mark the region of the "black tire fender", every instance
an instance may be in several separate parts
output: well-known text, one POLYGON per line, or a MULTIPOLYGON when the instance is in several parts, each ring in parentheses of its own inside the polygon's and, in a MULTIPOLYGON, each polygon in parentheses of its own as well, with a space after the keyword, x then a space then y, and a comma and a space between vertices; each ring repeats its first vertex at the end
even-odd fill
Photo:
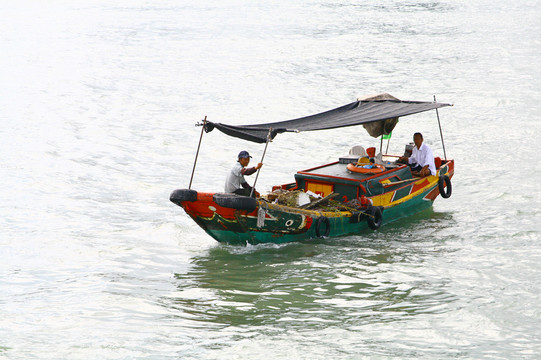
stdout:
POLYGON ((217 193, 213 195, 213 199, 216 204, 222 207, 235 209, 240 210, 244 210, 250 212, 254 211, 257 207, 257 200, 251 197, 243 196, 231 193, 217 193))
POLYGON ((326 237, 330 234, 330 230, 331 226, 330 225, 330 221, 327 217, 323 216, 317 217, 315 230, 317 238, 326 237), (321 235, 321 224, 324 223, 325 225, 325 233, 321 235))
POLYGON ((448 198, 451 196, 452 192, 452 187, 450 178, 446 175, 440 175, 438 182, 438 186, 440 195, 444 198, 448 198))
POLYGON ((383 211, 381 207, 377 206, 373 206, 369 209, 369 213, 367 219, 367 223, 370 229, 375 230, 377 230, 382 224, 382 219, 383 221, 382 215, 383 211))
POLYGON ((189 189, 177 189, 172 192, 170 196, 170 201, 176 204, 177 205, 181 206, 181 203, 186 201, 193 202, 197 200, 197 191, 189 189))

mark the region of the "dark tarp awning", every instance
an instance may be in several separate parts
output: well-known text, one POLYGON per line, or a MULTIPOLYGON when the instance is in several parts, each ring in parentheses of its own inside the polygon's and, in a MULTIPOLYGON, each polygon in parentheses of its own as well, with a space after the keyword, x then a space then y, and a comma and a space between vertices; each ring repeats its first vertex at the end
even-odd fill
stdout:
MULTIPOLYGON (((209 132, 216 128, 228 135, 259 143, 265 143, 270 128, 272 128, 272 139, 279 133, 287 132, 308 131, 330 129, 364 124, 391 119, 452 105, 443 103, 391 100, 359 100, 332 110, 309 116, 285 121, 251 125, 230 125, 206 121, 205 131, 209 132)), ((394 127, 396 121, 390 126, 383 122, 382 130, 375 134, 370 132, 372 136, 376 137, 382 134, 388 134, 394 127)))

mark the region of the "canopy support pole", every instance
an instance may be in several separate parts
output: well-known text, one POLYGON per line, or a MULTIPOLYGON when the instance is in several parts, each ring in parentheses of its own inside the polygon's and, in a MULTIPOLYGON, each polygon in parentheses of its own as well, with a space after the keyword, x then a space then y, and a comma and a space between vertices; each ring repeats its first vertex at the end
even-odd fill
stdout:
POLYGON ((207 116, 205 116, 204 120, 203 118, 203 123, 201 132, 198 146, 195 158, 193 167, 190 181, 188 189, 191 189, 191 187, 193 179, 197 161, 200 148, 202 140, 202 138, 206 123, 207 119, 207 116))
MULTIPOLYGON (((267 148, 271 138, 272 128, 269 128, 269 131, 267 137, 266 143, 262 157, 260 162, 263 163, 263 159, 264 159, 267 148)), ((250 196, 251 198, 255 189, 255 188, 261 168, 259 168, 257 172, 256 177, 254 181, 254 183, 251 189, 250 196)))
POLYGON ((384 155, 383 154, 382 150, 383 142, 383 134, 381 135, 380 148, 380 154, 384 155))
MULTIPOLYGON (((445 161, 447 161, 445 146, 443 136, 442 131, 439 114, 438 110, 436 107, 436 111, 438 122, 440 134, 441 139, 443 148, 444 156, 445 161)), ((434 102, 436 102, 436 97, 434 94, 434 102)))
POLYGON ((389 136, 386 148, 386 154, 385 152, 386 156, 388 154, 388 150, 390 142, 390 138, 391 139, 389 136))

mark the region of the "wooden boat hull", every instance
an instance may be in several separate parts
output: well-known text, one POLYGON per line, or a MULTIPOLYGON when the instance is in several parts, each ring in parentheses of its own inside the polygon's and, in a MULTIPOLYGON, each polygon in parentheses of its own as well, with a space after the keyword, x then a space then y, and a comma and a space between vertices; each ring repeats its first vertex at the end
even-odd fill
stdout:
MULTIPOLYGON (((243 198, 247 201, 253 201, 253 207, 234 208, 217 201, 216 193, 198 193, 192 190, 188 198, 179 196, 178 190, 171 195, 171 201, 184 208, 187 214, 204 230, 217 241, 234 244, 284 243, 324 237, 334 237, 361 233, 369 229, 371 213, 367 209, 363 211, 340 211, 308 210, 270 203, 259 199, 243 198)), ((438 170, 438 175, 420 178, 388 187, 382 194, 368 197, 375 207, 382 209, 382 223, 385 224, 414 214, 432 206, 433 202, 441 192, 439 187, 440 175, 452 178, 454 171, 454 162, 450 160, 438 170)))

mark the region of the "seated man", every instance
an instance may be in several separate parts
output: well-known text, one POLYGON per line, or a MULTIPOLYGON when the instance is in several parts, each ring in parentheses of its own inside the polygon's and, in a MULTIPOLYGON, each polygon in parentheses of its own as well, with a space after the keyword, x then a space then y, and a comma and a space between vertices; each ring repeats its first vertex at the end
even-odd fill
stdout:
POLYGON ((432 152, 429 146, 423 143, 423 137, 421 133, 415 133, 413 138, 414 140, 415 146, 412 151, 412 155, 409 157, 403 156, 399 158, 399 161, 406 162, 410 165, 412 171, 412 175, 422 177, 432 175, 436 175, 436 171, 433 153, 432 152))
MULTIPOLYGON (((234 193, 240 195, 246 196, 250 196, 252 188, 245 180, 244 177, 252 174, 262 167, 263 163, 258 163, 257 167, 246 168, 250 161, 251 157, 247 151, 241 151, 238 156, 238 160, 231 170, 227 177, 225 184, 225 192, 234 193)), ((252 196, 258 197, 261 195, 254 189, 252 196)))

